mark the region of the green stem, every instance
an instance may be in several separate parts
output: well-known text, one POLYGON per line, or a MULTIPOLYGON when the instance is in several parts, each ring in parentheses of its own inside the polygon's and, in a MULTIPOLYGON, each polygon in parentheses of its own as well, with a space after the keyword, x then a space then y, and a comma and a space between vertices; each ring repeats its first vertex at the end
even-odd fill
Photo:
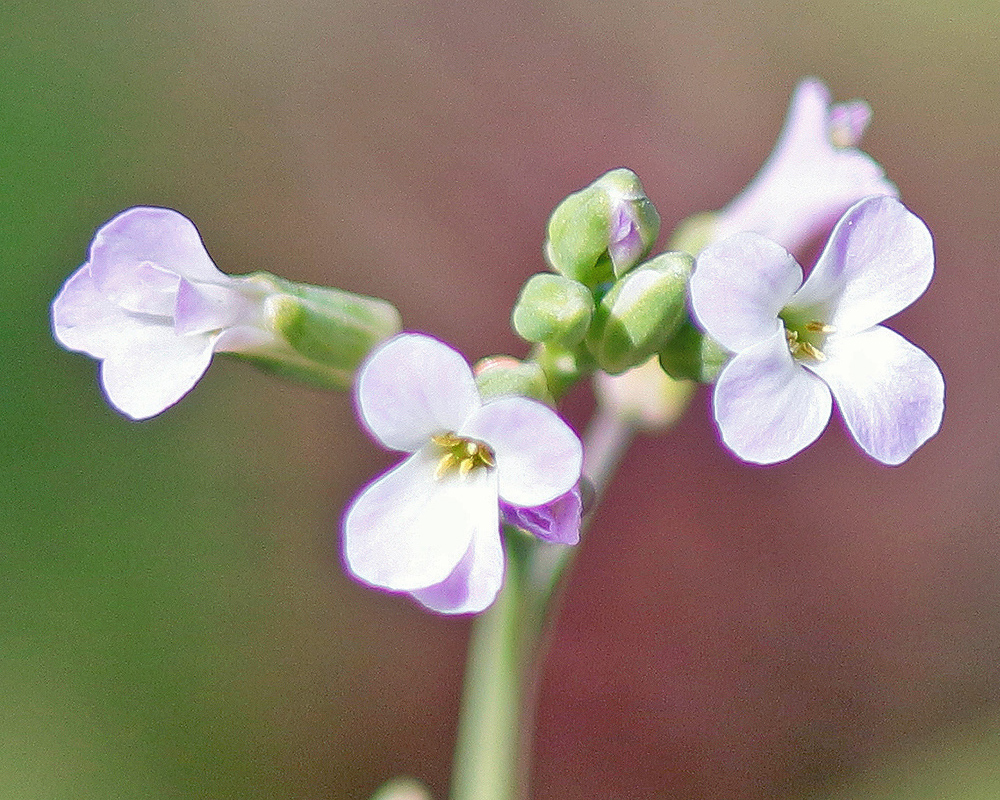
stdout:
MULTIPOLYGON (((450 800, 523 800, 527 797, 535 703, 540 668, 545 653, 544 636, 554 616, 554 596, 575 548, 539 543, 512 529, 506 534, 507 570, 503 587, 493 606, 475 620, 471 635, 450 800)), ((632 437, 635 428, 600 409, 584 435, 584 472, 594 485, 596 500, 601 497, 632 437)))

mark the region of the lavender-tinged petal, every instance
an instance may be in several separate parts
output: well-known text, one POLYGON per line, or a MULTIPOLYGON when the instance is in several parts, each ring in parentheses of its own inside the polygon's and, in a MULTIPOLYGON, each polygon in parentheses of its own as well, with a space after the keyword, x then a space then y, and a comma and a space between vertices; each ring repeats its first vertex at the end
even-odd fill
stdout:
POLYGON ((509 503, 521 506, 537 506, 548 502, 570 490, 579 481, 582 464, 582 445, 574 432, 556 413, 543 404, 521 397, 508 396, 488 403, 476 411, 458 433, 486 442, 495 453, 499 496, 509 503))
POLYGON ((197 230, 192 222, 178 212, 166 208, 136 207, 120 213, 98 230, 91 246, 89 259, 97 285, 111 294, 116 294, 133 283, 135 271, 148 264, 192 281, 215 283, 227 283, 231 278, 218 270, 208 255, 197 230))
MULTIPOLYGON (((882 167, 866 154, 852 147, 835 146, 831 138, 831 121, 843 121, 844 112, 829 109, 829 92, 822 83, 814 79, 808 79, 799 84, 793 95, 786 123, 773 151, 758 174, 741 194, 719 214, 716 236, 720 239, 738 231, 753 231, 777 242, 791 251, 796 251, 815 237, 831 227, 843 212, 858 200, 871 195, 898 195, 898 190, 885 176, 882 167)), ((860 121, 855 108, 850 121, 854 134, 860 121)))
POLYGON ((872 457, 886 464, 895 465, 902 463, 921 445, 939 430, 944 410, 944 380, 938 367, 928 355, 891 329, 879 326, 849 337, 831 337, 824 348, 828 359, 811 367, 830 387, 849 430, 860 446, 872 457))
POLYGON ((262 305, 260 301, 255 302, 244 294, 229 286, 205 284, 194 284, 182 278, 177 288, 174 315, 174 325, 177 333, 183 335, 207 333, 241 325, 251 326, 262 321, 262 305))
POLYGON ((614 268, 615 274, 621 274, 634 264, 640 256, 644 248, 639 228, 630 212, 630 206, 622 199, 614 211, 609 236, 608 252, 614 268))
POLYGON ((374 351, 359 371, 356 389, 358 411, 367 429, 388 448, 411 452, 422 446, 432 435, 450 431, 456 432, 481 403, 470 367, 459 353, 436 339, 422 334, 407 333, 393 337, 374 351))
POLYGON ((780 246, 756 234, 740 233, 710 245, 699 255, 690 283, 691 306, 699 323, 712 338, 731 351, 738 352, 774 335, 778 323, 778 314, 802 283, 802 270, 790 254, 780 246))
POLYGON ((147 329, 157 327, 169 330, 170 318, 159 319, 147 317, 135 317, 107 300, 95 284, 88 265, 83 265, 68 279, 52 304, 52 321, 53 335, 60 344, 68 349, 84 352, 96 358, 104 358, 129 348, 134 339, 145 336, 147 329))
POLYGON ((767 464, 785 461, 813 442, 822 432, 829 420, 832 405, 830 391, 824 383, 792 360, 783 331, 738 354, 723 370, 716 383, 713 399, 715 417, 724 443, 740 458, 749 462, 767 464))
POLYGON ((498 525, 494 530, 478 530, 466 553, 450 576, 441 583, 426 589, 416 590, 411 593, 416 600, 432 611, 450 614, 477 613, 490 607, 502 587, 505 565, 498 525))
POLYGON ((837 224, 812 273, 791 302, 795 306, 823 305, 829 310, 824 321, 834 326, 842 336, 865 330, 906 308, 924 292, 932 277, 934 265, 933 240, 926 224, 893 197, 870 197, 854 205, 837 224))
POLYGON ((344 518, 344 558, 350 572, 362 582, 392 591, 410 592, 440 584, 453 573, 475 537, 491 532, 498 536, 499 515, 495 472, 477 468, 463 478, 456 470, 438 480, 435 476, 439 455, 436 447, 429 444, 368 485, 353 501, 344 518))
POLYGON ((579 488, 575 486, 572 490, 550 502, 537 507, 525 507, 517 506, 501 501, 500 505, 502 517, 505 523, 515 526, 544 540, 553 543, 573 545, 579 542, 582 513, 582 500, 579 488))
POLYGON ((109 403, 131 418, 139 420, 155 416, 178 401, 193 387, 208 368, 213 352, 214 338, 209 336, 177 337, 171 328, 160 326, 151 326, 131 333, 127 346, 106 357, 101 366, 101 382, 109 403))

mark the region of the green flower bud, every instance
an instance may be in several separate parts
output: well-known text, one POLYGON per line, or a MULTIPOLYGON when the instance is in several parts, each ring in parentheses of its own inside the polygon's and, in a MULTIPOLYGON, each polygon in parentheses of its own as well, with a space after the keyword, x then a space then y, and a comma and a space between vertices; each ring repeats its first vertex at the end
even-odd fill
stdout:
POLYGON ((556 207, 549 219, 544 253, 547 261, 556 272, 593 288, 627 272, 650 250, 659 232, 660 219, 656 210, 645 194, 637 176, 628 169, 616 169, 606 174, 584 189, 569 196, 556 207))
POLYGON ((585 345, 581 344, 574 347, 566 347, 546 342, 535 347, 532 356, 544 372, 548 388, 553 397, 560 399, 567 390, 581 378, 593 371, 593 360, 585 345))
POLYGON ((356 369, 376 344, 401 331, 400 313, 387 301, 329 288, 291 282, 266 273, 256 273, 253 278, 272 285, 275 291, 266 299, 264 312, 269 324, 278 336, 281 346, 240 355, 263 369, 322 388, 347 389, 351 387, 356 369))
POLYGON ((686 253, 671 252, 663 254, 633 270, 618 280, 597 306, 592 325, 587 337, 587 345, 600 368, 611 374, 617 374, 646 360, 655 353, 669 340, 686 317, 687 283, 693 268, 693 258, 686 253))
POLYGON ((519 336, 530 342, 555 342, 571 346, 581 341, 588 330, 594 310, 594 302, 592 294, 583 284, 560 275, 541 273, 533 276, 523 286, 512 313, 511 324, 519 336))
POLYGON ((689 320, 680 326, 675 334, 662 348, 659 355, 661 366, 666 373, 676 379, 689 379, 704 383, 713 383, 731 354, 689 320))
POLYGON ((513 357, 500 355, 483 358, 473 366, 477 386, 483 401, 507 395, 523 396, 538 400, 549 405, 554 405, 554 401, 549 390, 545 374, 540 365, 532 361, 521 361, 513 357))

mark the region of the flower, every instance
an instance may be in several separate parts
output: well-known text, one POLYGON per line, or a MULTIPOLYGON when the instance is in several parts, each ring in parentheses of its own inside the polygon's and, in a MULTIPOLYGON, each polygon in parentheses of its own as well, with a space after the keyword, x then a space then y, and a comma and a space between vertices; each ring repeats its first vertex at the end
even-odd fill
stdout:
POLYGON ((503 580, 504 560, 500 537, 500 502, 530 508, 547 504, 573 489, 581 478, 582 446, 574 432, 547 406, 517 395, 482 402, 471 369, 459 353, 434 338, 406 332, 377 347, 360 370, 356 384, 357 409, 364 427, 386 448, 409 453, 405 460, 366 486, 347 509, 343 524, 343 554, 348 570, 363 583, 391 591, 408 593, 429 609, 444 613, 480 612, 493 602, 503 580))
POLYGON ((212 262, 193 223, 177 212, 166 208, 136 207, 120 213, 97 231, 87 260, 65 283, 52 305, 53 336, 67 349, 81 351, 101 360, 101 381, 110 404, 133 419, 146 419, 167 409, 191 389, 207 369, 214 351, 240 351, 257 349, 275 339, 264 323, 263 300, 273 291, 253 277, 232 278, 218 270, 212 262))
POLYGON ((892 197, 868 197, 850 208, 837 224, 813 271, 803 285, 801 268, 784 248, 754 233, 741 233, 707 247, 698 258, 691 282, 692 311, 706 332, 735 355, 718 376, 713 395, 714 414, 724 443, 741 459, 758 463, 775 463, 789 458, 817 439, 829 420, 832 394, 853 437, 868 454, 885 464, 900 464, 939 429, 944 409, 944 380, 934 360, 901 336, 878 323, 906 308, 924 292, 933 274, 933 241, 924 223, 892 197))
POLYGON ((871 116, 868 103, 857 101, 830 106, 830 92, 821 81, 810 78, 802 81, 794 91, 785 125, 771 154, 755 178, 719 215, 711 239, 716 242, 738 232, 755 232, 794 252, 830 229, 838 218, 855 202, 872 195, 898 195, 897 189, 885 176, 882 167, 870 157, 856 148, 871 116))
POLYGON ((67 280, 52 306, 53 334, 63 347, 87 353, 101 361, 101 381, 110 404, 131 418, 144 419, 159 414, 186 394, 204 374, 215 352, 234 352, 271 371, 321 387, 345 389, 351 385, 358 364, 378 342, 399 331, 399 313, 387 302, 330 288, 294 283, 263 272, 233 277, 219 271, 209 257, 194 225, 178 212, 165 208, 135 207, 120 214, 99 229, 91 245, 89 259, 67 280))

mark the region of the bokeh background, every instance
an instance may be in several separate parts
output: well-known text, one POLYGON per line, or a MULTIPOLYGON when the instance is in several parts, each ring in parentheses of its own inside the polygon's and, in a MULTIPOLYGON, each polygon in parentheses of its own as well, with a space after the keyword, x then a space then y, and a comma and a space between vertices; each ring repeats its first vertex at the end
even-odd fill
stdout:
MULTIPOLYGON (((538 270, 545 218, 559 199, 618 165, 637 170, 669 229, 692 212, 721 207, 753 174, 774 143, 791 90, 803 74, 825 78, 838 98, 867 97, 876 112, 866 145, 936 235, 937 276, 927 296, 892 324, 938 359, 949 384, 944 430, 901 468, 884 468, 861 455, 836 422, 817 444, 787 464, 761 470, 736 463, 716 444, 704 392, 673 435, 641 438, 628 455, 576 563, 542 681, 535 798, 989 798, 1000 796, 1000 433, 997 305, 1000 298, 1000 68, 1000 5, 994 0, 781 2, 478 2, 273 0, 43 0, 0 7, 0 347, 3 351, 0 518, 0 797, 15 800, 312 800, 367 797, 383 779, 407 772, 445 796, 469 620, 435 617, 351 583, 338 564, 338 519, 353 490, 391 461, 355 428, 349 397, 300 389, 221 358, 183 403, 143 425, 121 418, 103 404, 90 359, 58 350, 48 334, 48 303, 83 258, 94 229, 121 209, 141 203, 175 207, 196 221, 217 264, 229 273, 259 270, 390 298, 409 327, 448 339, 471 357, 523 350, 505 320, 521 282, 538 270)), ((570 420, 583 424, 591 401, 584 390, 570 400, 570 420)))

